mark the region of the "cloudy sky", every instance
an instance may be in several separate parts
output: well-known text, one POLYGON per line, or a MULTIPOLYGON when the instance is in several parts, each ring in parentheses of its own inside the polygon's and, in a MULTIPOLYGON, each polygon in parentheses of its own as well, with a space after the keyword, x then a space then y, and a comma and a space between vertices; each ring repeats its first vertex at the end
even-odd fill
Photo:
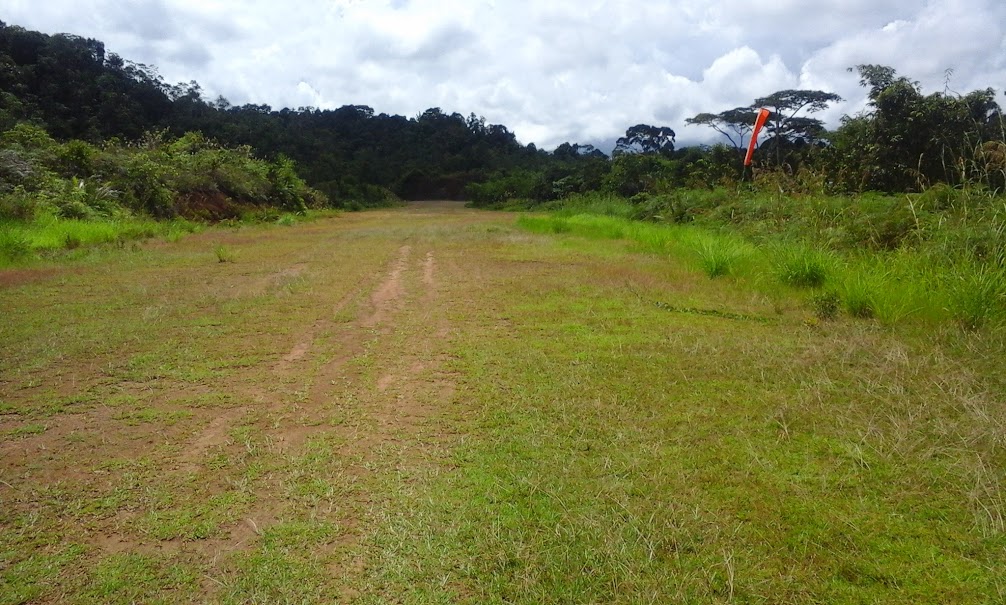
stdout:
POLYGON ((847 67, 867 62, 888 65, 921 82, 927 93, 944 90, 947 70, 953 70, 949 88, 963 93, 978 88, 995 87, 1000 104, 1006 104, 1006 1, 987 0, 327 0, 0 0, 0 20, 49 33, 68 32, 104 40, 107 50, 137 62, 155 65, 168 82, 198 81, 210 99, 222 94, 234 104, 265 103, 275 108, 308 106, 332 108, 347 104, 366 104, 381 112, 415 116, 431 106, 466 115, 472 112, 508 126, 521 141, 549 149, 564 141, 593 143, 607 151, 628 126, 639 122, 674 127, 680 144, 712 141, 716 133, 684 124, 684 119, 703 111, 716 112, 753 102, 754 98, 787 88, 810 88, 836 92, 848 100, 821 116, 831 125, 864 107, 864 93, 847 67))

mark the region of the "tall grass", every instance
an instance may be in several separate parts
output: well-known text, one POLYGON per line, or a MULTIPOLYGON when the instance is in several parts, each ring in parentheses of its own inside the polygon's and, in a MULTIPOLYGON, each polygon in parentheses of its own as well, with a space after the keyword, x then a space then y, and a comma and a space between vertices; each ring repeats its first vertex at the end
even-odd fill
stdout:
POLYGON ((545 205, 546 208, 553 207, 557 208, 555 212, 556 216, 573 216, 581 214, 627 218, 632 217, 635 210, 634 206, 625 198, 608 193, 596 192, 576 194, 566 198, 553 205, 545 205))
POLYGON ((522 216, 518 218, 518 225, 531 231, 542 233, 567 233, 579 236, 603 239, 625 239, 637 243, 643 251, 684 257, 695 267, 711 277, 745 274, 757 254, 757 248, 736 235, 689 226, 651 224, 611 215, 604 216, 582 213, 572 214, 567 212, 553 216, 522 216))
POLYGON ((964 329, 975 330, 989 326, 1000 326, 1006 318, 1006 276, 1002 270, 986 265, 967 264, 953 267, 950 272, 948 299, 948 310, 952 318, 964 329))
POLYGON ((70 249, 163 236, 176 238, 185 233, 191 233, 199 228, 198 224, 182 220, 164 221, 142 218, 123 218, 112 220, 59 219, 50 215, 44 215, 30 222, 10 221, 0 223, 0 266, 22 263, 37 258, 38 254, 64 249, 70 249))
MULTIPOLYGON (((999 232, 995 224, 970 218, 971 228, 955 227, 936 232, 930 216, 917 242, 889 250, 882 246, 864 246, 857 249, 831 249, 813 238, 794 239, 783 233, 744 237, 734 229, 709 225, 643 222, 626 218, 627 201, 596 196, 581 196, 575 203, 551 216, 527 215, 518 218, 519 226, 536 232, 633 241, 644 251, 676 257, 712 278, 728 276, 768 289, 788 288, 797 293, 809 290, 808 304, 817 309, 823 299, 855 318, 876 320, 885 326, 913 322, 930 325, 952 322, 966 330, 988 329, 1006 323, 1006 263, 999 261, 1005 255, 997 244, 999 232), (993 230, 986 238, 975 237, 975 233, 986 233, 993 230)), ((889 241, 891 231, 884 235, 863 236, 878 242, 889 241)))
POLYGON ((823 286, 834 272, 837 261, 832 255, 825 251, 815 249, 809 246, 799 244, 775 245, 772 250, 775 261, 774 266, 777 276, 781 282, 791 286, 798 287, 815 288, 823 286))

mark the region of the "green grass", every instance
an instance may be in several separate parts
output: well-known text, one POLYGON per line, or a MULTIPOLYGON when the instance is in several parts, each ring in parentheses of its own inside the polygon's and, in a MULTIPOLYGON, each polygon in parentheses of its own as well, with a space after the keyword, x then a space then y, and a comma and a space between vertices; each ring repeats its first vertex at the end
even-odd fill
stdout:
POLYGON ((0 435, 16 438, 37 435, 44 433, 47 429, 46 425, 32 423, 34 424, 28 424, 0 433, 0 435))
POLYGON ((631 217, 634 209, 625 199, 615 195, 596 192, 591 193, 579 194, 568 197, 554 204, 558 209, 554 212, 558 216, 573 216, 581 214, 627 218, 631 217))
MULTIPOLYGON (((127 255, 112 249, 99 260, 0 289, 0 380, 5 386, 0 416, 3 444, 12 453, 0 489, 0 603, 46 602, 401 603, 980 603, 1002 601, 1006 561, 1003 343, 990 315, 979 329, 957 329, 943 269, 911 252, 836 256, 823 286, 786 285, 778 274, 778 249, 696 225, 654 225, 594 214, 551 217, 505 215, 424 208, 357 214, 338 220, 220 230, 127 255), (699 253, 702 243, 736 249, 728 274, 710 280, 699 253), (856 287, 872 307, 870 321, 841 312, 856 287), (215 263, 210 252, 215 245, 240 246, 241 263, 215 263), (399 297, 373 325, 375 301, 395 283, 399 297)), ((976 307, 998 304, 992 277, 976 307)))
MULTIPOLYGON (((790 241, 779 236, 753 241, 731 230, 700 226, 641 222, 615 216, 561 213, 554 216, 526 215, 520 217, 516 223, 528 231, 605 239, 622 239, 634 242, 644 250, 682 260, 711 278, 730 276, 770 295, 781 286, 795 290, 826 288, 839 298, 839 306, 850 316, 862 319, 874 319, 885 325, 942 325, 952 323, 966 330, 993 328, 1006 322, 1006 268, 994 264, 957 260, 933 254, 929 249, 903 248, 891 251, 833 251, 801 241, 790 241)), ((818 293, 808 297, 808 306, 813 309, 818 293)))
POLYGON ((791 245, 779 248, 775 251, 776 267, 777 276, 782 283, 797 287, 816 288, 825 285, 833 271, 837 261, 831 254, 807 247, 791 245))
POLYGON ((91 572, 87 587, 79 596, 81 601, 86 601, 107 603, 170 602, 168 595, 193 595, 197 589, 200 578, 193 569, 179 562, 173 562, 165 555, 146 555, 130 553, 124 553, 110 556, 102 560, 91 572))
POLYGON ((872 330, 869 325, 847 319, 808 329, 797 316, 785 315, 772 322, 741 322, 727 314, 670 313, 652 301, 691 299, 696 308, 726 307, 739 316, 773 316, 767 302, 753 304, 745 284, 691 275, 631 256, 611 261, 611 243, 562 235, 535 248, 540 263, 558 262, 574 253, 579 265, 493 287, 492 305, 469 309, 476 323, 491 325, 495 316, 507 317, 506 331, 462 333, 451 370, 465 377, 457 399, 476 408, 450 461, 451 472, 392 486, 398 500, 370 542, 374 554, 365 604, 383 602, 379 595, 398 595, 411 603, 731 602, 924 603, 993 601, 1003 580, 1005 535, 998 520, 1003 511, 996 482, 1003 469, 987 467, 982 441, 1000 433, 997 422, 981 420, 986 412, 1002 418, 988 385, 927 342, 872 330), (630 265, 654 274, 652 281, 640 276, 635 294, 625 287, 630 265), (947 404, 947 387, 975 406, 969 413, 947 404), (627 275, 622 280, 598 275, 612 261, 627 275))
POLYGON ((730 275, 738 271, 738 264, 742 261, 745 254, 745 248, 738 243, 722 237, 709 236, 697 238, 695 249, 701 267, 708 277, 712 278, 730 275))
POLYGON ((236 262, 236 254, 230 247, 223 245, 217 245, 214 249, 214 253, 219 263, 236 262))
POLYGON ((978 330, 984 328, 999 328, 1006 318, 1006 273, 988 265, 977 265, 970 264, 956 267, 951 270, 948 307, 951 317, 966 330, 978 330))
POLYGON ((200 229, 197 224, 184 221, 157 221, 150 219, 134 218, 114 220, 90 220, 60 219, 50 216, 43 216, 31 222, 0 222, 0 266, 18 264, 37 258, 39 254, 107 244, 121 244, 128 241, 163 236, 172 241, 176 241, 183 235, 200 229))

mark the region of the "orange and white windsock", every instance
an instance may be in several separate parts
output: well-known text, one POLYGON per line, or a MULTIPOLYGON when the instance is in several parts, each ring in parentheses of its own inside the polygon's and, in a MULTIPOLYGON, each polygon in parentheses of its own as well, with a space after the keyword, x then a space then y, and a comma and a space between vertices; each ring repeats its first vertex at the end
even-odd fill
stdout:
POLYGON ((757 138, 761 129, 762 129, 770 114, 769 110, 763 108, 759 109, 750 139, 748 148, 744 162, 744 166, 751 166, 753 154, 757 143, 757 138))

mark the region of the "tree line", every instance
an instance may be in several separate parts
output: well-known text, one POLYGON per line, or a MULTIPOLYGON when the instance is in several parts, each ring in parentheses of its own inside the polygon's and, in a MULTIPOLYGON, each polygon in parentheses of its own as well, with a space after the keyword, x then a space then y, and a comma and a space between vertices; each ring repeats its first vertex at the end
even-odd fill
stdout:
POLYGON ((272 163, 289 161, 298 175, 335 205, 379 205, 397 197, 468 199, 487 206, 518 197, 536 204, 576 193, 601 190, 628 196, 677 188, 709 188, 738 184, 750 176, 740 162, 758 107, 772 111, 760 142, 756 171, 772 171, 792 182, 836 193, 917 191, 939 183, 1000 189, 1006 185, 1006 127, 992 88, 961 94, 949 90, 928 94, 914 81, 881 64, 853 66, 869 96, 869 108, 859 115, 844 117, 837 129, 829 130, 815 115, 842 99, 831 92, 789 89, 756 99, 748 106, 694 115, 685 123, 711 128, 724 138, 719 144, 677 148, 672 127, 640 124, 629 127, 610 157, 590 145, 567 142, 550 152, 520 143, 510 130, 473 114, 466 116, 432 107, 412 118, 381 113, 361 104, 327 110, 309 107, 276 109, 255 103, 236 106, 224 99, 206 100, 199 83, 167 84, 152 66, 134 63, 106 50, 102 41, 66 34, 48 35, 0 22, 0 133, 29 122, 59 141, 79 140, 95 146, 141 141, 156 132, 175 139, 193 131, 222 148, 241 148, 272 163))

